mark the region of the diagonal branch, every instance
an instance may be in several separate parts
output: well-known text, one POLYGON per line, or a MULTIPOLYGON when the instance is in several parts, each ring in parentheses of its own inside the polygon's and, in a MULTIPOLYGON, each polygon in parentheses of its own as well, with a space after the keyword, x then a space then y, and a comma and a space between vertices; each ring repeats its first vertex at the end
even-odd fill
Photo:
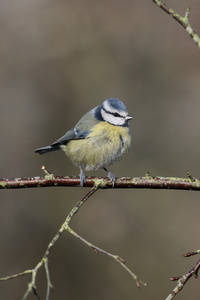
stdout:
POLYGON ((199 35, 195 32, 189 22, 189 20, 190 8, 187 8, 186 12, 184 17, 182 17, 172 9, 167 7, 168 6, 161 1, 157 0, 153 0, 154 3, 159 6, 162 10, 168 14, 182 26, 190 36, 199 48, 200 48, 200 39, 199 35))
MULTIPOLYGON (((190 271, 183 275, 175 277, 171 277, 170 280, 173 281, 177 281, 178 284, 176 286, 173 290, 168 296, 165 300, 171 300, 182 290, 189 279, 193 276, 197 279, 198 278, 198 274, 200 267, 200 259, 196 264, 190 271)), ((186 254, 184 254, 184 257, 188 257, 192 256, 196 254, 200 254, 200 250, 198 250, 194 252, 190 252, 186 254)))
POLYGON ((28 286, 26 291, 22 299, 22 300, 26 300, 30 293, 33 292, 38 299, 40 299, 37 289, 36 284, 36 280, 37 274, 40 268, 44 266, 46 274, 47 283, 46 296, 45 300, 49 300, 50 294, 50 289, 53 287, 50 280, 50 275, 49 271, 48 262, 49 255, 52 249, 59 238, 64 231, 67 231, 74 236, 79 239, 93 250, 95 254, 99 254, 101 252, 109 256, 118 262, 132 277, 135 280, 137 287, 140 287, 140 283, 146 285, 144 282, 139 279, 137 275, 132 272, 126 265, 125 260, 118 255, 115 255, 104 250, 96 246, 83 238, 70 228, 69 225, 73 217, 79 210, 82 206, 99 188, 98 184, 95 184, 90 190, 73 208, 68 215, 65 221, 60 228, 56 234, 48 245, 46 250, 42 258, 32 270, 27 270, 23 272, 13 275, 2 278, 0 278, 0 281, 5 281, 19 277, 24 275, 31 274, 32 275, 32 279, 28 286))
POLYGON ((106 254, 108 256, 109 256, 119 263, 131 276, 135 281, 138 288, 139 286, 140 288, 140 283, 146 286, 146 283, 139 279, 137 275, 132 272, 126 265, 126 264, 125 260, 118 255, 113 254, 108 252, 103 249, 100 248, 89 242, 83 238, 74 231, 68 226, 67 231, 68 229, 68 232, 75 236, 75 237, 79 239, 93 250, 95 254, 99 255, 99 252, 106 254))
POLYGON ((19 277, 29 274, 33 275, 32 276, 32 279, 30 283, 29 282, 28 287, 22 299, 23 300, 27 299, 28 295, 32 292, 35 294, 38 299, 40 299, 40 298, 37 291, 36 284, 36 280, 37 274, 39 270, 43 265, 46 273, 47 283, 46 300, 48 300, 50 295, 50 289, 53 287, 50 280, 50 277, 48 265, 48 258, 51 251, 53 247, 60 237, 61 235, 64 231, 68 231, 69 225, 73 217, 78 211, 85 202, 98 190, 98 186, 96 184, 79 202, 75 205, 68 215, 65 221, 60 228, 56 234, 52 239, 48 245, 46 250, 42 258, 33 269, 24 271, 24 272, 1 278, 0 277, 0 281, 5 281, 19 277))

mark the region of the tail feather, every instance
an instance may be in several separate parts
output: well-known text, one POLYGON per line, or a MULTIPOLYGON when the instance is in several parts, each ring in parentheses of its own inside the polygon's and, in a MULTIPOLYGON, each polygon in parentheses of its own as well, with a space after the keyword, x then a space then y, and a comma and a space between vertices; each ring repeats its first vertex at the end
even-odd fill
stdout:
POLYGON ((34 150, 35 153, 44 154, 49 152, 58 151, 56 150, 61 150, 59 145, 52 145, 48 146, 36 149, 37 150, 34 150))

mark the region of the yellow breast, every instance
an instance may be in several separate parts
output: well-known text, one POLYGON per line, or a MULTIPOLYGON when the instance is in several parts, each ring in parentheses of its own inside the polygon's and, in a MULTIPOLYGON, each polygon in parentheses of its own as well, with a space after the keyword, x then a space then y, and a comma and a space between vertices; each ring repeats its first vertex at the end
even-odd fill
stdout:
POLYGON ((81 165, 83 169, 88 170, 96 170, 100 168, 105 167, 111 164, 115 161, 119 159, 129 150, 131 143, 131 139, 129 131, 129 128, 125 127, 117 126, 112 125, 106 122, 100 122, 94 127, 92 131, 85 139, 76 140, 72 140, 67 143, 68 144, 61 146, 67 156, 68 156, 77 167, 81 165))

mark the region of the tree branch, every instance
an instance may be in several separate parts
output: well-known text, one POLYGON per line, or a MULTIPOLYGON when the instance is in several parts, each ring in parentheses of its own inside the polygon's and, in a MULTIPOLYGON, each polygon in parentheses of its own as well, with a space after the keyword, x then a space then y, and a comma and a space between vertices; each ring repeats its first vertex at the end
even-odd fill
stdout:
MULTIPOLYGON (((177 285, 173 290, 168 296, 165 300, 172 300, 183 288, 188 280, 193 276, 197 279, 198 278, 198 274, 200 267, 200 259, 193 268, 188 272, 184 275, 183 275, 176 277, 171 277, 170 280, 173 281, 177 281, 178 284, 177 285)), ((184 254, 184 257, 189 257, 196 254, 200 254, 200 250, 198 250, 194 252, 190 252, 186 254, 184 254)))
POLYGON ((6 277, 0 278, 0 281, 6 281, 10 279, 12 279, 23 276, 24 275, 30 274, 32 275, 32 279, 30 283, 29 282, 28 287, 22 299, 23 300, 27 299, 28 295, 32 292, 35 294, 38 299, 40 299, 40 298, 37 291, 36 284, 36 277, 39 270, 42 266, 44 266, 46 274, 47 283, 46 298, 44 299, 48 300, 49 298, 50 293, 50 289, 52 286, 50 279, 50 277, 48 265, 48 258, 51 251, 53 247, 64 231, 68 231, 70 232, 69 228, 69 224, 71 221, 73 217, 78 211, 80 208, 87 200, 90 197, 98 190, 98 186, 95 185, 76 205, 70 212, 67 217, 65 221, 60 228, 56 234, 52 239, 48 245, 46 250, 42 258, 33 269, 24 271, 17 274, 8 276, 6 277))
POLYGON ((153 0, 154 3, 159 6, 162 10, 168 14, 182 26, 190 36, 199 48, 200 48, 200 39, 199 35, 195 32, 189 22, 189 20, 190 8, 187 8, 186 12, 184 17, 182 17, 172 9, 167 7, 168 6, 161 1, 157 0, 153 0))
MULTIPOLYGON (((99 254, 101 252, 109 256, 119 263, 131 276, 135 280, 137 287, 140 287, 140 283, 146 285, 144 282, 139 279, 137 275, 132 272, 126 265, 125 260, 118 255, 115 255, 104 250, 96 246, 83 238, 70 228, 69 225, 73 217, 79 210, 86 201, 99 189, 99 185, 95 184, 90 190, 73 208, 70 212, 62 225, 56 234, 48 245, 46 250, 42 258, 33 269, 29 270, 5 277, 0 278, 0 281, 5 281, 19 277, 29 274, 33 275, 32 276, 32 280, 28 285, 28 287, 22 299, 22 300, 26 300, 29 295, 32 291, 39 300, 40 298, 37 289, 36 284, 36 280, 37 274, 40 268, 44 266, 46 274, 47 283, 46 296, 45 300, 49 300, 50 294, 50 289, 53 287, 50 280, 50 276, 48 264, 48 258, 51 251, 53 247, 64 231, 67 231, 74 236, 80 240, 88 246, 93 250, 95 254, 99 254)), ((45 171, 46 173, 46 168, 45 171)))
MULTIPOLYGON (((126 265, 125 260, 118 255, 115 255, 104 250, 96 246, 79 235, 75 231, 71 229, 69 225, 74 215, 78 212, 81 207, 98 189, 109 188, 113 188, 113 184, 111 183, 109 178, 93 177, 87 177, 84 187, 92 187, 90 191, 83 197, 69 213, 65 221, 60 228, 49 244, 42 258, 34 268, 17 274, 1 278, 0 281, 4 281, 25 275, 30 274, 33 276, 23 297, 23 300, 27 299, 28 296, 32 291, 39 300, 40 298, 36 286, 36 279, 37 273, 42 266, 44 266, 46 274, 47 283, 46 296, 46 300, 48 300, 50 295, 50 290, 52 286, 50 279, 50 276, 48 264, 48 258, 51 250, 64 231, 67 231, 74 236, 79 239, 93 250, 95 254, 99 254, 101 252, 109 256, 118 262, 132 277, 135 281, 138 288, 141 284, 146 285, 143 281, 139 280, 137 275, 134 274, 126 265)), ((193 177, 190 172, 187 172, 187 178, 167 177, 154 177, 147 173, 144 177, 126 178, 116 178, 116 180, 114 188, 133 188, 170 189, 193 190, 200 190, 200 180, 193 177)), ((48 171, 44 166, 41 167, 46 176, 42 177, 20 178, 4 178, 0 179, 0 189, 7 189, 39 187, 66 186, 80 186, 80 181, 79 177, 67 176, 55 176, 48 171)), ((183 276, 170 278, 173 280, 177 280, 178 284, 166 300, 169 300, 181 290, 186 282, 194 273, 197 275, 200 263, 199 261, 199 265, 192 269, 190 272, 183 276)), ((191 251, 187 256, 194 255, 191 251)))
MULTIPOLYGON (((117 178, 115 183, 114 188, 122 188, 145 189, 166 189, 189 190, 193 190, 200 191, 200 179, 194 178, 188 171, 187 173, 188 178, 169 177, 151 176, 148 172, 144 177, 140 177, 126 178, 125 177, 117 178)), ((76 187, 80 187, 80 178, 72 176, 55 176, 48 171, 43 165, 42 168, 46 175, 43 177, 17 178, 0 178, 0 189, 18 189, 25 188, 48 187, 57 187, 61 186, 76 187)), ((108 189, 113 188, 113 184, 111 183, 109 178, 105 177, 86 177, 86 182, 83 187, 92 187, 97 184, 99 189, 108 189)))

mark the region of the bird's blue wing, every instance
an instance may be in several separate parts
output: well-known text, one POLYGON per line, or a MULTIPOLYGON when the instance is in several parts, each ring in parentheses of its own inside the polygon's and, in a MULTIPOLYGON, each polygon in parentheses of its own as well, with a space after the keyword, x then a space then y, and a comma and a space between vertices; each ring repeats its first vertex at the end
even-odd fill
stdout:
POLYGON ((63 136, 53 143, 52 146, 65 144, 69 141, 71 140, 84 139, 87 137, 92 130, 92 129, 99 121, 99 120, 95 118, 94 112, 95 108, 84 115, 75 126, 75 127, 70 130, 63 136))
POLYGON ((51 145, 51 146, 60 145, 66 144, 68 141, 76 139, 78 139, 81 137, 78 137, 77 132, 75 128, 73 128, 67 132, 60 138, 51 145))

